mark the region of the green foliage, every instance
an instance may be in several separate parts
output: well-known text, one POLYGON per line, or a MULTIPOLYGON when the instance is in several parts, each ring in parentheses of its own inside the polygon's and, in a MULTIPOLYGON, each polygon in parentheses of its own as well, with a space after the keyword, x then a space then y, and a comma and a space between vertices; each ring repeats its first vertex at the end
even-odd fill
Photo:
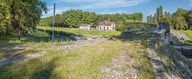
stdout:
MULTIPOLYGON (((125 14, 117 14, 119 13, 113 14, 96 14, 95 12, 91 12, 79 10, 70 10, 66 11, 61 14, 56 15, 56 22, 55 26, 60 27, 71 27, 69 28, 73 27, 76 28, 80 26, 78 25, 84 24, 88 24, 92 26, 92 27, 96 27, 101 21, 109 20, 117 24, 117 26, 118 26, 120 22, 120 26, 122 21, 122 23, 129 22, 142 22, 143 18, 143 14, 141 13, 125 14)), ((39 23, 40 26, 51 26, 52 24, 52 15, 51 17, 43 18, 39 23)))
POLYGON ((157 14, 155 12, 154 16, 150 15, 151 16, 147 16, 147 23, 150 24, 157 24, 157 20, 156 17, 157 19, 157 14))
POLYGON ((158 18, 156 18, 158 23, 162 22, 163 20, 162 21, 163 17, 163 7, 161 6, 156 9, 157 17, 158 18))
POLYGON ((184 17, 175 17, 173 21, 173 28, 179 30, 183 29, 181 30, 187 30, 188 28, 187 24, 184 17))
POLYGON ((8 6, 6 3, 8 2, 5 0, 1 0, 0 3, 0 35, 3 35, 7 33, 7 29, 8 29, 10 22, 9 24, 10 20, 10 16, 8 6))
POLYGON ((0 26, 0 33, 1 35, 5 35, 6 33, 6 27, 2 26, 0 26))
POLYGON ((174 14, 173 12, 173 28, 179 30, 183 29, 181 30, 187 30, 188 28, 188 26, 185 19, 185 16, 187 12, 186 10, 180 8, 178 9, 177 10, 174 14))
POLYGON ((189 30, 190 29, 192 29, 192 10, 190 10, 186 15, 185 17, 188 25, 189 30))
POLYGON ((116 30, 121 31, 125 29, 125 25, 121 22, 122 23, 118 23, 117 26, 116 30))
MULTIPOLYGON (((35 29, 36 24, 37 24, 40 19, 41 15, 42 17, 42 12, 46 12, 47 10, 46 6, 44 2, 41 1, 43 0, 1 0, 0 3, 0 23, 1 29, 6 29, 6 31, 7 33, 8 31, 7 29, 12 28, 13 28, 13 30, 19 31, 23 34, 26 34, 28 30, 33 29, 35 29), (3 27, 5 28, 2 28, 3 27)), ((0 32, 4 32, 5 30, 1 30, 0 32)))
POLYGON ((191 30, 188 30, 184 31, 180 31, 186 34, 187 36, 188 34, 188 37, 192 39, 192 31, 191 30))
POLYGON ((122 23, 124 22, 118 22, 120 23, 116 23, 117 27, 116 30, 119 31, 124 31, 126 28, 126 30, 135 29, 139 29, 146 28, 150 25, 145 24, 147 23, 135 22, 126 22, 122 23))
POLYGON ((172 14, 168 12, 167 11, 163 12, 163 7, 162 6, 158 7, 156 11, 158 11, 152 16, 153 15, 147 16, 147 23, 152 24, 157 24, 161 22, 169 24, 172 28, 179 30, 185 30, 192 29, 192 18, 191 20, 192 16, 192 12, 190 9, 190 11, 180 8, 176 9, 178 10, 172 14))
POLYGON ((94 23, 96 15, 94 12, 85 12, 87 11, 84 12, 80 10, 69 10, 67 11, 62 14, 64 18, 64 24, 68 27, 76 27, 77 28, 78 27, 82 24, 90 24, 92 27, 94 24, 94 23))
POLYGON ((155 79, 156 78, 154 73, 153 72, 149 72, 145 71, 147 72, 143 72, 139 74, 139 79, 155 79))

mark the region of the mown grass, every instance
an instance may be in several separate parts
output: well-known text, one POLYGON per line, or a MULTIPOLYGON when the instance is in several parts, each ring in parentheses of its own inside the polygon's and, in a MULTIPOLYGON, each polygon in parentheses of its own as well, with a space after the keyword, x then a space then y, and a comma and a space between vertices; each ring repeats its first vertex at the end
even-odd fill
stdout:
POLYGON ((185 31, 180 31, 182 32, 189 36, 189 38, 191 38, 192 40, 192 31, 191 30, 187 30, 185 31))
MULTIPOLYGON (((89 30, 83 30, 76 28, 65 28, 55 27, 54 29, 55 31, 59 31, 63 32, 72 33, 77 35, 90 36, 94 35, 101 36, 117 36, 121 34, 121 32, 117 31, 103 31, 89 30)), ((38 29, 45 30, 52 30, 52 27, 48 27, 38 26, 38 29)))
POLYGON ((184 31, 179 31, 187 35, 190 39, 191 40, 188 40, 184 41, 184 45, 192 45, 192 31, 191 30, 188 30, 184 31))

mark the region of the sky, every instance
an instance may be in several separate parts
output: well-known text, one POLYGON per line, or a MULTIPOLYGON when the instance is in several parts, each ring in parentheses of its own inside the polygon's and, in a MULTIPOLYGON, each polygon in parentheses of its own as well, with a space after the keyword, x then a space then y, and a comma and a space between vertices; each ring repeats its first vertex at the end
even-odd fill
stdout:
POLYGON ((146 16, 150 15, 155 13, 156 8, 162 5, 164 9, 165 10, 172 13, 173 12, 174 12, 178 9, 176 8, 192 9, 192 0, 44 0, 42 1, 46 2, 47 7, 49 10, 47 14, 44 13, 42 17, 44 18, 53 15, 53 4, 56 3, 56 14, 60 14, 65 11, 67 10, 74 9, 79 9, 84 11, 88 11, 95 12, 98 14, 106 14, 123 13, 129 13, 142 12, 144 15, 144 20, 146 20, 146 16))

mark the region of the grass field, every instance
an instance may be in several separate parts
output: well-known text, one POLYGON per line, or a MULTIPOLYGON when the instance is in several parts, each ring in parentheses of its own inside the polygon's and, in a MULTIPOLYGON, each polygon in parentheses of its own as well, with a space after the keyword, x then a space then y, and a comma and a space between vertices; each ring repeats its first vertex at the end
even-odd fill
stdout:
POLYGON ((189 30, 185 31, 180 31, 186 34, 187 35, 192 39, 192 30, 189 30))
MULTIPOLYGON (((83 31, 76 29, 69 29, 56 28, 55 31, 61 31, 83 35, 88 36, 95 35, 102 36, 104 35, 109 36, 113 36, 118 37, 114 40, 103 38, 99 38, 95 40, 73 41, 54 42, 54 43, 47 41, 43 41, 50 39, 48 33, 42 32, 33 33, 34 36, 27 38, 25 37, 18 40, 16 35, 10 36, 5 36, 0 38, 0 79, 100 79, 123 78, 121 79, 129 78, 150 79, 154 79, 155 77, 150 60, 147 55, 146 47, 145 45, 146 41, 149 37, 148 33, 143 32, 126 34, 122 34, 116 31, 106 31, 101 32, 91 31, 83 31)), ((52 28, 42 27, 38 28, 43 29, 49 30, 52 28)))
MULTIPOLYGON (((117 31, 99 31, 89 30, 91 31, 85 30, 81 30, 77 28, 60 28, 58 27, 53 29, 56 31, 59 31, 64 32, 76 34, 78 35, 89 36, 95 35, 100 36, 117 36, 121 34, 121 32, 117 31)), ((52 27, 45 27, 39 26, 38 29, 47 30, 52 30, 52 27)))
POLYGON ((190 39, 191 40, 186 40, 185 43, 187 45, 192 45, 192 31, 190 30, 186 30, 188 31, 179 31, 186 34, 190 39))

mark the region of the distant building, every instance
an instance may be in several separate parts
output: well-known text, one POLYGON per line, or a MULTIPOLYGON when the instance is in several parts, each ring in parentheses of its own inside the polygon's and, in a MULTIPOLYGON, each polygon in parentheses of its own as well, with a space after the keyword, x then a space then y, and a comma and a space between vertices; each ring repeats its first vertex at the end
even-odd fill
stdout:
POLYGON ((111 22, 108 20, 109 21, 100 22, 96 28, 98 30, 115 30, 116 28, 116 27, 115 23, 111 22))
POLYGON ((79 27, 79 29, 86 30, 90 30, 91 26, 87 24, 81 24, 79 27))

